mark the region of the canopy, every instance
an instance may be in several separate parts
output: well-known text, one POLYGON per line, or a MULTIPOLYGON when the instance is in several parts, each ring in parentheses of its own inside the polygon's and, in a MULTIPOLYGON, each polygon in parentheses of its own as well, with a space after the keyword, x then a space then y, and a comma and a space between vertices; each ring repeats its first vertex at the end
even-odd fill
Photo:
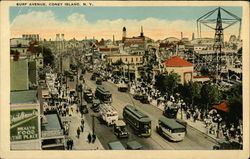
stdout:
POLYGON ((229 104, 225 101, 221 102, 221 103, 217 105, 213 105, 212 107, 225 112, 229 112, 230 108, 229 109, 229 104))

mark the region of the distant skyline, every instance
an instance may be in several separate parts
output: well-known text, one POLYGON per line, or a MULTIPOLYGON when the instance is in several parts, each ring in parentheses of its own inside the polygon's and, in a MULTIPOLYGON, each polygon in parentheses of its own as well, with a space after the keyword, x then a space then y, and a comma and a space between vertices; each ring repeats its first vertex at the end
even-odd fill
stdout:
MULTIPOLYGON (((194 31, 196 37, 197 37, 196 24, 197 19, 208 12, 218 7, 215 6, 197 7, 187 6, 189 7, 177 6, 157 6, 153 7, 149 6, 141 6, 137 7, 10 7, 10 13, 11 37, 19 37, 23 34, 31 33, 40 34, 40 37, 54 40, 57 33, 64 33, 66 41, 74 37, 79 40, 83 39, 87 36, 89 38, 93 38, 93 36, 97 39, 112 39, 114 33, 116 40, 120 40, 122 36, 122 29, 124 25, 127 29, 127 33, 128 37, 135 36, 139 36, 141 27, 143 25, 144 35, 155 40, 164 39, 167 37, 175 37, 180 38, 181 32, 183 32, 184 37, 191 38, 194 31)), ((222 7, 241 18, 242 16, 242 7, 222 7)), ((238 35, 238 25, 225 30, 225 40, 228 40, 229 36, 233 34, 238 35)), ((203 37, 209 37, 213 38, 215 32, 203 26, 203 37)))

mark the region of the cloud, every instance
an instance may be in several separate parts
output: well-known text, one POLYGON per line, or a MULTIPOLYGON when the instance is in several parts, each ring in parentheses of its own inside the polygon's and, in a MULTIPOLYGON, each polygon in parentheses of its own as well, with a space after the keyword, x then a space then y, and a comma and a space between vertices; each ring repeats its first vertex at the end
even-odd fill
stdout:
MULTIPOLYGON (((196 26, 195 22, 182 20, 170 21, 150 17, 142 20, 128 19, 103 20, 99 20, 95 22, 89 22, 86 18, 84 14, 74 13, 65 18, 67 20, 58 20, 56 16, 53 11, 50 10, 42 12, 36 11, 31 11, 26 14, 18 15, 14 20, 11 25, 11 36, 14 37, 20 36, 25 33, 33 33, 40 34, 40 37, 44 38, 48 38, 55 39, 55 34, 60 33, 65 33, 65 38, 70 39, 74 37, 78 39, 84 39, 85 36, 91 38, 94 36, 99 39, 103 38, 108 39, 112 39, 114 33, 116 40, 121 39, 122 35, 122 29, 124 25, 127 29, 127 36, 139 36, 141 27, 143 25, 144 35, 150 37, 154 39, 164 39, 170 36, 180 37, 180 32, 183 32, 184 36, 191 38, 192 32, 196 32, 196 26)), ((213 37, 212 30, 206 34, 213 37)))

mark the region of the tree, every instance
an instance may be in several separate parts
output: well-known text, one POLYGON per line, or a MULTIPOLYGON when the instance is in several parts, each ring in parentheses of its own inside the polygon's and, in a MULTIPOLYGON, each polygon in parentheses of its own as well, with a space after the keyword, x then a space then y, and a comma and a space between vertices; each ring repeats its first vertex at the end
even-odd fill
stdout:
POLYGON ((211 104, 215 104, 219 103, 221 95, 221 93, 216 85, 215 85, 211 83, 206 83, 206 84, 202 86, 201 91, 201 105, 202 103, 205 107, 205 110, 208 111, 209 106, 213 105, 211 104))
POLYGON ((226 92, 229 105, 230 110, 229 113, 229 120, 230 122, 234 122, 237 123, 239 119, 242 119, 242 108, 243 110, 242 105, 242 84, 238 84, 234 86, 227 91, 226 92))
POLYGON ((180 92, 182 97, 185 102, 186 103, 193 106, 195 104, 199 104, 200 95, 201 87, 197 82, 189 81, 187 84, 186 81, 182 87, 181 85, 181 89, 179 89, 180 92))
POLYGON ((177 87, 181 80, 179 75, 173 71, 169 73, 164 75, 165 74, 158 75, 156 78, 156 85, 157 89, 161 91, 161 92, 165 94, 166 92, 167 94, 167 96, 170 97, 170 95, 174 95, 177 87))
POLYGON ((36 49, 38 53, 42 53, 44 58, 44 62, 45 66, 49 64, 49 65, 53 66, 54 64, 54 55, 52 53, 51 49, 47 47, 39 45, 36 49))

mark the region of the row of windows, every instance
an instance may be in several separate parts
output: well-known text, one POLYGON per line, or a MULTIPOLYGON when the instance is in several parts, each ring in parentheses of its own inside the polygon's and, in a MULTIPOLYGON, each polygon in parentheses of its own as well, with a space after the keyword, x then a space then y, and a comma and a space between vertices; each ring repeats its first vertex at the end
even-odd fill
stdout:
MULTIPOLYGON (((138 58, 130 58, 130 62, 142 62, 142 57, 138 58), (141 61, 138 61, 139 60, 141 61)), ((125 58, 124 61, 127 62, 128 62, 128 58, 125 58)), ((111 61, 112 62, 113 62, 112 58, 111 61)), ((122 61, 124 60, 122 59, 121 59, 122 61)))

